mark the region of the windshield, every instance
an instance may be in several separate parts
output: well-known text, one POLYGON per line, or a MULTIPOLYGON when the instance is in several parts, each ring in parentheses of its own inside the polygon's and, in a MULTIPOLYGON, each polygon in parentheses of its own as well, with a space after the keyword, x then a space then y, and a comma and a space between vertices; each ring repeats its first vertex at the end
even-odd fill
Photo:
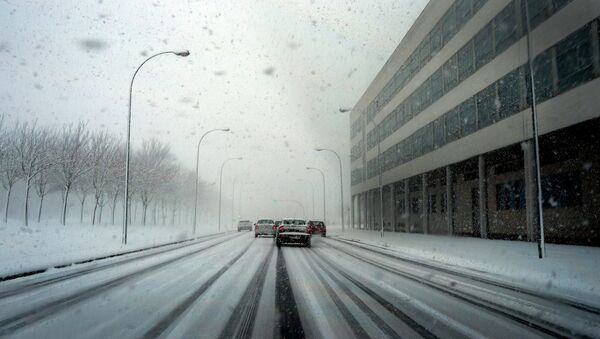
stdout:
POLYGON ((600 0, 137 0, 0 0, 0 338, 600 338, 600 0))

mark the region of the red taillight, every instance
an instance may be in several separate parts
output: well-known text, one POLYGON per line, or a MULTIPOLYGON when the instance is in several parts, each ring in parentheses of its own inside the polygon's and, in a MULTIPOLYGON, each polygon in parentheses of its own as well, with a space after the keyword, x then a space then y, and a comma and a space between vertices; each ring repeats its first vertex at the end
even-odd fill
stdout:
POLYGON ((259 226, 260 225, 256 224, 254 225, 256 230, 258 230, 259 226))
POLYGON ((279 225, 279 230, 281 233, 284 229, 284 226, 282 225, 280 227, 279 225))

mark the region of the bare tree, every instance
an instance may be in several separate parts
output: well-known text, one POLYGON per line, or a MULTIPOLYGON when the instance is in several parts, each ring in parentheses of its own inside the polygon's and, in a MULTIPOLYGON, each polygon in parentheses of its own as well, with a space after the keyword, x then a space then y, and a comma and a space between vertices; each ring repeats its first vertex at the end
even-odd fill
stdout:
POLYGON ((93 226, 96 223, 97 209, 104 204, 104 196, 109 182, 115 159, 118 158, 119 144, 115 137, 103 131, 96 134, 91 137, 90 148, 90 160, 91 170, 89 175, 94 197, 94 205, 91 222, 93 226))
POLYGON ((15 135, 14 131, 5 131, 0 136, 0 171, 2 184, 6 191, 6 196, 4 218, 4 222, 7 223, 8 219, 8 215, 12 190, 16 182, 18 182, 20 178, 19 174, 20 174, 19 168, 17 164, 17 152, 14 146, 14 141, 15 135))
POLYGON ((41 219, 44 200, 45 196, 54 188, 49 184, 49 170, 47 169, 39 172, 34 181, 36 195, 39 197, 39 203, 37 219, 37 223, 40 223, 41 219))
POLYGON ((142 203, 142 224, 146 225, 148 207, 155 197, 173 174, 174 168, 173 162, 174 158, 168 145, 162 143, 155 139, 143 142, 141 149, 135 154, 134 161, 135 165, 132 167, 135 178, 133 181, 139 194, 141 205, 142 203))
POLYGON ((86 175, 79 177, 77 181, 72 185, 72 189, 75 193, 80 203, 80 218, 79 220, 80 224, 83 223, 83 219, 85 203, 89 194, 92 192, 92 187, 90 178, 86 175))
POLYGON ((28 123, 17 124, 15 131, 15 138, 13 139, 16 158, 16 165, 18 166, 19 174, 25 184, 24 213, 24 225, 29 226, 29 194, 35 177, 41 172, 53 165, 52 155, 47 151, 50 149, 49 144, 51 141, 49 130, 38 128, 36 122, 30 124, 28 123))
POLYGON ((107 178, 106 195, 109 199, 109 204, 111 211, 111 224, 115 225, 115 212, 119 196, 123 193, 124 167, 124 145, 119 142, 115 147, 113 156, 109 157, 109 173, 107 178))
POLYGON ((77 126, 70 125, 66 126, 60 133, 57 142, 57 151, 56 158, 59 163, 55 166, 57 179, 62 184, 63 194, 62 200, 63 204, 61 214, 61 223, 65 226, 67 217, 67 210, 69 194, 75 182, 90 169, 88 158, 89 133, 86 129, 86 125, 80 122, 77 126))

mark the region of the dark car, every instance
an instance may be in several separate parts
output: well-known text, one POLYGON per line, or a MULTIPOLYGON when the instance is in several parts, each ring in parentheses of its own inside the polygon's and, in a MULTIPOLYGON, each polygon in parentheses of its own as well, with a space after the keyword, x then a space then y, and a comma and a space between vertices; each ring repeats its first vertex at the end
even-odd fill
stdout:
POLYGON ((285 244, 301 244, 307 247, 311 247, 311 235, 308 231, 308 227, 305 220, 293 218, 283 219, 277 230, 276 235, 276 245, 280 247, 285 244))
POLYGON ((252 222, 248 220, 242 220, 238 222, 238 224, 237 228, 238 232, 245 231, 251 231, 252 229, 252 222))
POLYGON ((327 231, 326 226, 323 221, 311 220, 310 219, 307 223, 308 232, 312 235, 316 234, 320 234, 322 237, 326 237, 326 235, 327 231))

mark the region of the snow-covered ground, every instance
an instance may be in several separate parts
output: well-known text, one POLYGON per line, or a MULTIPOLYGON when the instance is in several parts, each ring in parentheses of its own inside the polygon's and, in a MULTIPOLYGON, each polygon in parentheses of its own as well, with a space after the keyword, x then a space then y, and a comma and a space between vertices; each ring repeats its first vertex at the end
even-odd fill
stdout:
MULTIPOLYGON (((64 226, 57 223, 46 223, 36 224, 25 227, 17 222, 7 224, 0 224, 0 276, 4 276, 66 264, 84 259, 102 256, 192 238, 191 226, 146 226, 134 225, 129 227, 127 247, 121 244, 122 225, 82 225, 68 224, 64 226)), ((215 230, 199 226, 195 237, 215 232, 215 230)))
POLYGON ((436 264, 449 266, 453 269, 466 270, 471 273, 483 275, 501 281, 532 289, 575 299, 600 306, 600 248, 580 246, 546 244, 546 258, 539 260, 537 252, 537 243, 517 241, 487 240, 465 237, 454 237, 418 234, 393 233, 387 232, 382 239, 378 231, 354 230, 346 230, 343 234, 339 228, 329 227, 329 235, 385 248, 396 254, 436 264))

